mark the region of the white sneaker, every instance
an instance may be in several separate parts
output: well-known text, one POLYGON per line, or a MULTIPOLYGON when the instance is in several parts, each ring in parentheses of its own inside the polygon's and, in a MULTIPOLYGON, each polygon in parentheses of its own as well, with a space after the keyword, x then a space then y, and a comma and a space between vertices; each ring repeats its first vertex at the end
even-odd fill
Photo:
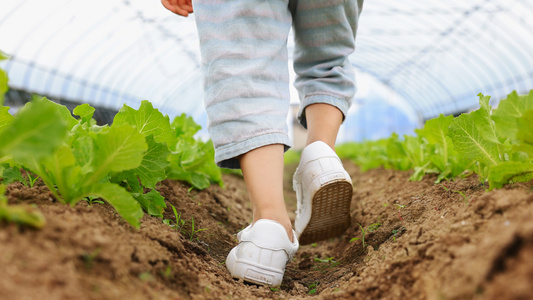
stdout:
POLYGON ((285 228, 279 223, 272 220, 260 219, 237 234, 239 245, 233 248, 228 255, 226 261, 226 265, 229 271, 234 278, 240 278, 245 281, 261 285, 274 286, 278 286, 281 284, 285 270, 286 263, 291 260, 298 249, 299 243, 293 230, 293 243, 289 240, 285 228))
POLYGON ((301 244, 308 244, 342 234, 350 225, 351 221, 350 212, 350 207, 353 190, 352 182, 350 177, 343 167, 342 163, 334 151, 325 143, 318 141, 309 145, 302 151, 300 163, 293 177, 293 187, 297 196, 297 207, 295 223, 295 231, 301 244))

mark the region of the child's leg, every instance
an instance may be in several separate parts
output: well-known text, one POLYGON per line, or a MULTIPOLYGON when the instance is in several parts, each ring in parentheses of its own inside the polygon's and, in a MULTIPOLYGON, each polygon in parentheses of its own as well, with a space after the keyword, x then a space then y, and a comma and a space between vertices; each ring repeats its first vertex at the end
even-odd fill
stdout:
POLYGON ((205 81, 205 105, 209 120, 209 133, 215 147, 215 160, 219 166, 231 168, 242 168, 243 174, 253 207, 254 222, 260 219, 276 220, 284 226, 291 241, 292 239, 292 227, 285 207, 283 195, 283 152, 291 145, 286 120, 289 106, 287 38, 291 25, 291 17, 288 7, 288 1, 261 1, 239 0, 216 1, 210 0, 193 1, 199 35, 205 81))
POLYGON ((253 210, 254 222, 260 219, 268 219, 277 221, 284 226, 291 241, 293 240, 292 225, 286 210, 283 193, 283 175, 284 159, 283 161, 284 147, 280 144, 269 145, 252 150, 241 156, 239 159, 246 185, 249 192, 253 210))
POLYGON ((244 0, 228 0, 224 1, 206 0, 195 0, 193 2, 199 37, 205 81, 205 105, 209 121, 208 130, 215 147, 215 159, 220 167, 239 168, 239 156, 253 149, 272 144, 291 146, 286 120, 289 108, 289 86, 287 43, 287 38, 292 22, 287 0, 258 1, 244 0))
POLYGON ((219 166, 242 169, 253 207, 254 223, 238 233, 239 244, 231 250, 226 259, 226 266, 233 277, 260 284, 279 286, 282 280, 286 264, 298 249, 298 243, 293 234, 283 198, 283 152, 290 144, 286 119, 289 107, 289 82, 286 43, 291 24, 291 18, 287 0, 257 0, 194 0, 194 5, 199 35, 205 81, 205 103, 209 121, 209 132, 215 147, 215 160, 219 166))
POLYGON ((295 36, 294 69, 298 76, 295 85, 299 92, 301 103, 299 118, 301 124, 308 129, 307 145, 302 152, 300 163, 294 175, 293 185, 297 195, 298 207, 294 228, 302 245, 336 236, 343 233, 351 224, 350 207, 353 190, 351 179, 333 149, 339 128, 349 108, 355 92, 354 71, 347 57, 355 50, 355 32, 362 1, 326 0, 299 0, 296 7, 292 10, 295 36))
MULTIPOLYGON (((293 12, 293 20, 295 36, 294 69, 297 74, 295 85, 299 92, 301 103, 301 109, 299 113, 299 120, 304 127, 308 128, 307 107, 312 104, 321 103, 332 105, 342 112, 343 118, 346 114, 355 93, 355 85, 354 72, 348 57, 355 50, 355 36, 359 14, 362 8, 362 0, 299 0, 297 6, 293 12)), ((320 129, 321 123, 310 129, 309 134, 314 135, 314 129, 320 129)))
POLYGON ((306 146, 317 141, 321 141, 329 145, 333 150, 340 126, 343 120, 343 114, 338 108, 329 104, 321 103, 316 103, 308 106, 305 108, 308 131, 306 146))

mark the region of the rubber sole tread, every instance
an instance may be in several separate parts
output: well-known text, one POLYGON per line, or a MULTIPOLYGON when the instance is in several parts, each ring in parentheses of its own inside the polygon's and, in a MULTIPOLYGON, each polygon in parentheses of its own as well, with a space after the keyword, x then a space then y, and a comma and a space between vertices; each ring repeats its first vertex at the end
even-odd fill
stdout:
POLYGON ((309 244, 337 236, 345 232, 347 228, 351 225, 350 207, 353 191, 352 185, 347 181, 337 181, 326 185, 320 188, 315 194, 312 200, 312 209, 310 221, 299 237, 299 241, 301 245, 309 244))

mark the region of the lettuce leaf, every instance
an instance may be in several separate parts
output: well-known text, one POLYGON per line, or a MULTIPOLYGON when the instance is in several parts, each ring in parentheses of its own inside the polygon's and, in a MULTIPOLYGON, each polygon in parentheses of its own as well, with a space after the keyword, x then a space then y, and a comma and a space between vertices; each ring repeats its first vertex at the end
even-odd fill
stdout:
POLYGON ((486 121, 483 116, 479 114, 470 113, 468 114, 462 114, 454 119, 450 125, 449 134, 454 144, 455 149, 468 160, 473 160, 481 162, 483 165, 488 166, 495 165, 502 161, 499 155, 497 144, 485 138, 484 137, 478 126, 479 125, 486 121))
MULTIPOLYGON (((516 120, 518 127, 516 134, 516 137, 519 143, 512 148, 516 151, 521 151, 526 153, 529 157, 529 158, 533 160, 533 109, 525 112, 521 117, 516 120)), ((533 102, 533 99, 530 100, 533 102)))
POLYGON ((514 91, 505 99, 500 102, 497 108, 493 110, 492 118, 496 124, 496 129, 500 135, 513 139, 516 135, 520 128, 516 121, 518 119, 522 117, 526 111, 533 110, 533 89, 526 95, 518 95, 516 91, 514 91))
POLYGON ((57 107, 47 99, 43 98, 29 103, 24 106, 17 115, 4 129, 0 134, 0 154, 10 153, 16 160, 25 160, 31 158, 40 159, 51 155, 54 151, 64 140, 68 132, 66 122, 61 119, 61 115, 57 111, 57 107))
POLYGON ((128 124, 136 127, 139 132, 145 136, 153 135, 154 140, 160 143, 164 143, 172 150, 176 141, 173 130, 172 130, 168 116, 162 114, 159 110, 155 109, 149 101, 143 100, 138 110, 136 110, 126 105, 124 105, 114 118, 113 125, 119 125, 128 124))

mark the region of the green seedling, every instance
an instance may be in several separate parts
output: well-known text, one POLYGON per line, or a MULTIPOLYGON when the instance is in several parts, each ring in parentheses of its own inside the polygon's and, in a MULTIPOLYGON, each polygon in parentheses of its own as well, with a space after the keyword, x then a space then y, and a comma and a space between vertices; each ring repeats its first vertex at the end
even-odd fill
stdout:
POLYGON ((404 208, 407 206, 400 204, 395 204, 399 210, 404 208))
POLYGON ((82 259, 83 259, 86 270, 91 270, 93 266, 94 260, 100 253, 101 252, 101 248, 96 248, 95 250, 90 253, 86 253, 82 254, 82 259))
POLYGON ((341 263, 340 261, 336 261, 335 262, 334 257, 328 257, 324 259, 323 259, 316 257, 313 259, 317 262, 327 264, 316 268, 316 270, 325 270, 325 268, 333 267, 337 266, 341 263))
POLYGON ((458 193, 463 197, 465 204, 468 204, 469 200, 468 196, 465 195, 464 192, 460 191, 453 191, 457 193, 458 193))
POLYGON ((201 231, 204 231, 208 229, 208 228, 195 229, 195 224, 194 219, 195 218, 191 217, 191 227, 190 240, 192 241, 194 237, 194 235, 201 231))
POLYGON ((280 291, 280 289, 278 288, 270 287, 270 290, 274 292, 280 291))
POLYGON ((184 224, 185 226, 185 221, 181 219, 181 213, 180 211, 179 215, 176 209, 172 204, 171 207, 173 211, 175 217, 177 230, 183 226, 184 224))
POLYGON ((163 223, 175 229, 179 232, 180 232, 180 229, 185 225, 185 221, 181 219, 181 213, 178 213, 175 207, 171 204, 170 205, 173 211, 175 218, 175 223, 170 219, 165 219, 164 218, 163 223))
POLYGON ((308 294, 316 294, 317 290, 316 290, 318 283, 319 282, 314 282, 316 283, 311 283, 313 284, 309 285, 308 290, 309 288, 308 294))
POLYGON ((26 175, 28 179, 28 184, 30 188, 34 188, 32 187, 36 184, 35 183, 40 177, 36 175, 34 178, 31 173, 32 172, 26 172, 26 175))
POLYGON ((329 257, 325 259, 321 259, 317 257, 316 256, 314 260, 317 262, 326 263, 332 262, 334 263, 337 261, 333 260, 335 258, 333 257, 329 257))
POLYGON ((169 264, 165 269, 164 271, 161 271, 161 275, 166 278, 171 278, 172 274, 172 268, 169 264))
POLYGON ((349 241, 352 242, 353 242, 360 239, 362 240, 362 245, 364 250, 365 249, 367 245, 365 241, 365 235, 370 232, 376 231, 381 225, 381 223, 375 223, 370 225, 366 228, 366 229, 361 226, 363 225, 358 224, 358 225, 360 228, 362 235, 362 237, 360 238, 353 238, 349 241))
POLYGON ((396 242, 396 237, 404 231, 405 229, 404 227, 400 227, 400 228, 392 230, 392 233, 393 241, 396 242))
POLYGON ((148 272, 143 272, 138 275, 141 280, 145 282, 151 281, 155 280, 154 279, 151 273, 147 271, 148 272))
POLYGON ((33 174, 29 171, 23 168, 26 172, 26 176, 23 176, 20 170, 19 166, 14 167, 10 167, 9 164, 3 164, 4 169, 1 176, 4 184, 9 184, 13 182, 18 181, 28 187, 33 188, 36 182, 39 178, 39 176, 33 174))
POLYGON ((95 203, 104 204, 104 202, 100 200, 96 200, 100 198, 99 197, 89 196, 88 197, 81 199, 83 200, 87 202, 88 202, 89 206, 91 206, 95 203))

